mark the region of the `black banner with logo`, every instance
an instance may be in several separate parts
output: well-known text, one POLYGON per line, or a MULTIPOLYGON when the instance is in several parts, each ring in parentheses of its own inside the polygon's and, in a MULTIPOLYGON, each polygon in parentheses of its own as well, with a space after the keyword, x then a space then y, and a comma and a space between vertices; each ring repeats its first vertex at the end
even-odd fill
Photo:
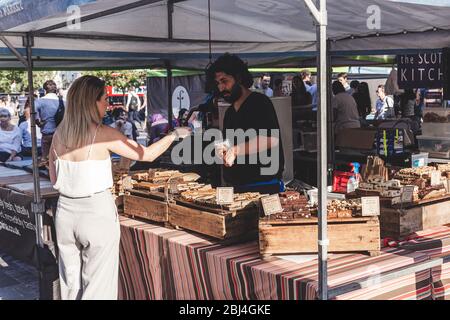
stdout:
POLYGON ((442 50, 437 51, 420 53, 416 54, 399 55, 396 57, 398 69, 398 82, 399 88, 404 89, 426 88, 430 89, 437 88, 444 88, 444 54, 442 50))
MULTIPOLYGON (((172 78, 172 105, 174 117, 177 117, 180 109, 183 108, 189 109, 204 102, 207 96, 204 91, 205 79, 206 79, 205 75, 192 75, 190 76, 178 76, 172 78)), ((169 100, 168 99, 167 78, 163 77, 148 77, 147 82, 148 97, 149 105, 147 111, 149 117, 156 113, 161 113, 167 120, 169 100)))

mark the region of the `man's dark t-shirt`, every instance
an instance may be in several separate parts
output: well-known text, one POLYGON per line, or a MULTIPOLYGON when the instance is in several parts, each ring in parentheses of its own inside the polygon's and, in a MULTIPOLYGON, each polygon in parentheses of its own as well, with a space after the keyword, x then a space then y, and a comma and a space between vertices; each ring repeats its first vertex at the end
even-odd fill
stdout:
MULTIPOLYGON (((278 121, 275 110, 271 101, 267 96, 256 92, 252 92, 243 103, 237 113, 232 105, 227 110, 224 117, 224 136, 229 139, 232 145, 236 145, 237 139, 233 142, 230 138, 226 136, 226 129, 241 129, 245 131, 249 129, 255 129, 257 135, 259 129, 267 129, 267 136, 271 135, 271 129, 275 129, 280 130, 278 121)), ((265 168, 273 167, 273 164, 262 165, 258 156, 257 164, 249 164, 249 157, 247 154, 245 164, 237 164, 237 159, 232 167, 224 167, 224 178, 227 183, 233 186, 240 186, 253 183, 273 180, 275 178, 281 179, 284 166, 284 159, 283 150, 281 142, 281 134, 278 130, 279 144, 276 148, 280 151, 278 159, 279 163, 278 171, 273 175, 261 175, 261 168, 265 168)), ((262 151, 271 160, 271 151, 262 151)), ((272 136, 277 137, 273 132, 272 136)), ((246 142, 250 139, 246 138, 246 142)))

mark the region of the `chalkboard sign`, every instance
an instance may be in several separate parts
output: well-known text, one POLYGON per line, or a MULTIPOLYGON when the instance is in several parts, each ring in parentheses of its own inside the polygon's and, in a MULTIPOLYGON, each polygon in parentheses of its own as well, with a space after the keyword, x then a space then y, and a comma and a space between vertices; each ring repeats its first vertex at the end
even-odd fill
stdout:
POLYGON ((426 88, 430 89, 437 88, 444 88, 444 54, 442 50, 439 51, 414 54, 399 55, 396 57, 398 69, 398 82, 399 88, 403 89, 426 88))

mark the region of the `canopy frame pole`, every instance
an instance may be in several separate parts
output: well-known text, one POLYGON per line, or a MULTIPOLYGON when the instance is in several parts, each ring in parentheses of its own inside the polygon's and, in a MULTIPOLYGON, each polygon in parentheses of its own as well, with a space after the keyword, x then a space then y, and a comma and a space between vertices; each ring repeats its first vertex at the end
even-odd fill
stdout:
POLYGON ((31 34, 27 34, 27 37, 22 38, 27 52, 27 64, 28 80, 29 98, 31 110, 31 126, 32 148, 33 174, 34 190, 34 201, 32 204, 31 210, 35 215, 36 221, 36 242, 39 248, 44 248, 43 233, 43 214, 45 210, 45 207, 41 197, 40 182, 38 159, 37 145, 36 122, 36 114, 34 97, 33 76, 33 69, 32 48, 34 45, 34 39, 31 34))
MULTIPOLYGON (((327 119, 327 133, 328 131, 327 139, 327 143, 328 157, 327 161, 328 163, 328 183, 332 185, 332 177, 334 168, 335 158, 335 153, 334 128, 333 124, 334 116, 331 100, 332 100, 331 90, 327 90, 327 114, 330 115, 327 119)), ((327 84, 332 84, 333 64, 333 58, 330 51, 331 45, 331 41, 327 39, 327 84)))
MULTIPOLYGON (((106 10, 95 13, 82 17, 81 16, 80 23, 111 15, 138 8, 155 3, 161 0, 141 0, 134 2, 116 7, 111 8, 106 10)), ((36 30, 33 33, 33 35, 36 35, 50 31, 56 30, 67 27, 67 22, 63 22, 57 24, 36 30)), ((173 0, 176 2, 187 1, 185 0, 173 0)), ((169 1, 172 2, 174 1, 169 1)))
POLYGON ((33 197, 34 197, 33 201, 31 204, 31 211, 35 218, 36 232, 37 256, 39 268, 39 285, 40 299, 43 299, 43 266, 41 256, 41 252, 44 248, 43 223, 43 217, 45 210, 45 204, 42 200, 41 196, 39 171, 38 162, 36 120, 36 115, 34 99, 33 74, 33 67, 32 48, 34 45, 34 38, 29 32, 26 37, 23 37, 23 45, 26 49, 27 55, 27 63, 29 98, 31 110, 31 128, 32 150, 32 166, 34 189, 33 197))
MULTIPOLYGON (((173 124, 172 120, 173 116, 172 93, 172 81, 173 77, 171 64, 170 60, 166 60, 165 63, 167 71, 167 77, 168 111, 168 118, 169 130, 173 130, 173 124)), ((168 35, 167 39, 169 40, 173 39, 173 16, 174 8, 173 1, 169 0, 167 3, 167 15, 168 31, 168 35)))
POLYGON ((7 40, 5 36, 1 36, 0 34, 0 39, 10 50, 25 67, 28 67, 28 62, 13 45, 7 40))
POLYGON ((318 133, 317 137, 318 155, 318 167, 317 171, 318 181, 318 248, 319 264, 318 268, 319 280, 319 298, 322 300, 328 300, 327 268, 329 239, 327 233, 327 187, 328 183, 327 142, 327 89, 328 85, 327 80, 327 19, 326 0, 317 0, 316 2, 319 7, 313 4, 313 0, 304 0, 316 23, 317 35, 317 50, 319 54, 317 58, 318 76, 317 82, 319 95, 317 116, 318 120, 318 133))

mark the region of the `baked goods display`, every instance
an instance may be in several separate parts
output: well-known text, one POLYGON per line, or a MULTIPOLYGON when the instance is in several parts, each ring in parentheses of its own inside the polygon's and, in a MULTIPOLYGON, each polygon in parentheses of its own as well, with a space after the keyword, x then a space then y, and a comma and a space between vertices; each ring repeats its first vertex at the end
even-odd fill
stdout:
POLYGON ((311 218, 311 207, 308 203, 307 197, 303 195, 296 191, 289 190, 279 194, 280 200, 281 205, 283 209, 283 212, 275 214, 268 216, 268 220, 290 220, 300 218, 311 218))
POLYGON ((409 185, 413 184, 413 182, 420 178, 427 179, 431 179, 431 173, 436 170, 436 168, 431 166, 422 166, 424 167, 412 168, 406 168, 402 169, 395 174, 393 178, 400 180, 403 185, 409 185))
POLYGON ((365 168, 362 172, 362 177, 364 181, 378 181, 383 182, 388 180, 389 178, 389 170, 385 167, 385 163, 384 162, 380 157, 376 156, 368 156, 365 168))
POLYGON ((442 116, 434 112, 429 112, 424 115, 423 121, 427 123, 445 123, 450 122, 450 114, 446 116, 442 116))
MULTIPOLYGON (((345 200, 333 200, 327 204, 327 214, 328 218, 350 218, 357 215, 362 211, 362 205, 360 199, 349 199, 345 200)), ((313 206, 312 213, 317 216, 318 213, 317 206, 313 206)))
POLYGON ((217 199, 217 189, 210 186, 212 185, 206 185, 197 189, 193 189, 185 191, 180 193, 180 199, 191 202, 201 205, 217 207, 228 210, 236 210, 243 209, 249 206, 257 204, 259 200, 263 195, 257 192, 237 193, 233 194, 233 202, 229 204, 218 204, 217 199))
POLYGON ((152 192, 164 192, 171 184, 175 188, 170 188, 171 193, 177 193, 189 190, 196 190, 205 186, 206 185, 196 182, 201 177, 194 173, 181 173, 180 171, 176 170, 149 169, 148 171, 134 173, 131 177, 132 188, 137 189, 146 190, 152 192))

